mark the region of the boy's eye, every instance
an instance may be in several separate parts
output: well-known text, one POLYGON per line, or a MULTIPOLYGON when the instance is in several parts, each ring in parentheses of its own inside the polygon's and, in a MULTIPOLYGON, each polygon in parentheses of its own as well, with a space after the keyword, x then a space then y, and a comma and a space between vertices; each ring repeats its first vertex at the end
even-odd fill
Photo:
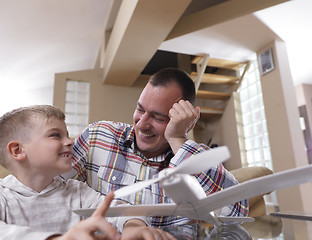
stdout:
POLYGON ((60 134, 58 133, 53 133, 49 136, 51 137, 55 137, 59 138, 60 136, 60 134))

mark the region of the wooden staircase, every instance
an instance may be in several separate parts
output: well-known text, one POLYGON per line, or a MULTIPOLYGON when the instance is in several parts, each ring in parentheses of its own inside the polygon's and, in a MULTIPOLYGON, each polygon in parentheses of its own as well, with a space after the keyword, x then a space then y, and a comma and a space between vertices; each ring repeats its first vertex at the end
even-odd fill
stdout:
POLYGON ((196 87, 197 99, 195 105, 200 106, 201 109, 199 121, 193 132, 191 132, 189 137, 195 138, 194 131, 200 132, 205 135, 200 138, 203 139, 208 140, 212 138, 216 126, 222 116, 228 101, 232 95, 233 92, 236 92, 245 74, 249 67, 249 62, 237 62, 211 58, 207 55, 204 56, 196 56, 191 60, 192 68, 190 75, 194 81, 196 87))
POLYGON ((198 142, 207 143, 214 135, 218 123, 223 114, 228 102, 232 95, 238 88, 245 74, 249 67, 249 62, 238 62, 221 59, 210 58, 209 55, 195 56, 158 50, 142 72, 138 79, 144 82, 148 81, 150 75, 161 69, 168 67, 177 67, 188 72, 194 81, 197 95, 195 105, 200 107, 201 111, 199 120, 193 131, 189 132, 189 138, 194 139, 198 142))

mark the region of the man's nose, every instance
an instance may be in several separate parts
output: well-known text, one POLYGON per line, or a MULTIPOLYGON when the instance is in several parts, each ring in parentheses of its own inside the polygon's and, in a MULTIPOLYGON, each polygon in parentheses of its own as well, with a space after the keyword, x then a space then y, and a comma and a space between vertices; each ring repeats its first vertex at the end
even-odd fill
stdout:
POLYGON ((142 114, 138 122, 137 121, 137 125, 139 125, 141 127, 145 127, 145 128, 149 126, 150 124, 150 120, 151 120, 149 115, 147 114, 149 113, 144 112, 146 113, 142 114))

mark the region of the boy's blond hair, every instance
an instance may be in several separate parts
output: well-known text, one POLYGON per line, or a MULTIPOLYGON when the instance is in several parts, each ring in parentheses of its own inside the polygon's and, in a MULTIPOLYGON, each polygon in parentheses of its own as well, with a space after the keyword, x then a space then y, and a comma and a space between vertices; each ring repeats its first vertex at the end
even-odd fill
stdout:
POLYGON ((0 119, 0 163, 3 167, 7 167, 8 154, 7 149, 7 145, 10 141, 17 140, 26 140, 29 136, 29 131, 31 131, 34 125, 34 121, 31 121, 35 118, 38 117, 48 121, 49 119, 54 118, 59 119, 65 121, 65 115, 62 111, 55 107, 50 105, 32 105, 34 106, 23 107, 13 110, 4 114, 0 119))

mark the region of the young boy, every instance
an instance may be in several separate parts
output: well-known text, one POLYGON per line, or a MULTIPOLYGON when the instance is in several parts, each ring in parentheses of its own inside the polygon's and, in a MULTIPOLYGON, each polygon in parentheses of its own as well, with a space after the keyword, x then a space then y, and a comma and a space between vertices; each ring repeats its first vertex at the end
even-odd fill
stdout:
MULTIPOLYGON (((103 217, 113 197, 112 192, 107 196, 105 202, 101 205, 105 198, 82 182, 73 180, 65 181, 58 176, 72 169, 72 150, 73 142, 68 136, 64 113, 56 108, 48 105, 37 105, 14 110, 3 115, 0 119, 0 164, 9 170, 13 174, 6 177, 0 181, 0 239, 72 239, 120 239, 120 234, 103 217), (79 216, 73 213, 72 209, 99 207, 92 217, 82 221, 79 216), (97 232, 102 232, 101 237, 97 232)), ((147 227, 145 218, 139 219, 120 218, 107 218, 119 230, 123 230, 123 235, 129 239, 155 239, 159 237, 163 239, 175 239, 170 235, 160 230, 147 227)), ((113 204, 119 204, 115 200, 113 204)))

